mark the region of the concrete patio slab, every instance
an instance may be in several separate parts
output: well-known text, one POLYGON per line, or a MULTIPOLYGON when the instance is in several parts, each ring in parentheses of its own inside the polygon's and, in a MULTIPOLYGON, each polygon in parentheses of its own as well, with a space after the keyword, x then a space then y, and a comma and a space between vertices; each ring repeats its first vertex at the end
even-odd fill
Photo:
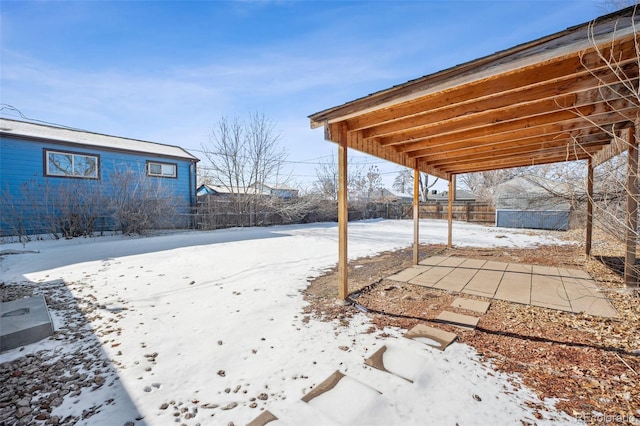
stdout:
POLYGON ((585 271, 573 269, 562 268, 558 268, 561 275, 561 276, 566 277, 570 277, 589 280, 592 280, 592 277, 585 271))
POLYGON ((446 267, 434 266, 427 271, 408 281, 410 282, 408 283, 431 287, 434 285, 444 277, 453 271, 455 269, 452 267, 446 267))
POLYGON ((539 306, 562 310, 571 311, 571 306, 561 278, 560 276, 537 275, 532 275, 531 296, 531 304, 539 306))
POLYGON ((561 277, 565 290, 570 301, 575 298, 578 298, 586 296, 597 297, 602 297, 597 288, 592 281, 566 277, 561 277))
POLYGON ((451 257, 448 256, 433 256, 425 259, 419 262, 420 265, 431 266, 436 266, 440 264, 441 262, 445 261, 451 257))
POLYGON ((456 334, 443 330, 425 325, 426 324, 417 324, 404 335, 405 338, 411 339, 443 351, 457 338, 456 334))
POLYGON ((504 271, 506 270, 509 264, 504 262, 492 261, 486 261, 486 262, 482 267, 481 269, 485 270, 504 271))
POLYGON ((511 272, 522 273, 531 274, 532 272, 532 265, 515 263, 509 263, 509 264, 506 270, 507 272, 511 272))
POLYGON ((533 265, 532 268, 532 273, 535 274, 541 275, 560 276, 559 268, 555 267, 533 265))
POLYGON ((579 312, 588 313, 591 315, 609 318, 617 317, 617 312, 606 299, 586 296, 571 300, 572 312, 579 312))
POLYGON ((395 281, 407 282, 426 271, 432 268, 428 266, 416 265, 403 270, 398 273, 387 278, 395 281))
POLYGON ((582 287, 589 290, 592 294, 596 296, 603 297, 601 292, 595 281, 592 279, 577 278, 571 277, 572 278, 567 277, 563 277, 563 281, 565 284, 575 282, 579 284, 582 287))
POLYGON ((478 271, 474 269, 470 269, 456 268, 448 274, 439 281, 432 286, 434 288, 450 291, 461 292, 462 290, 474 276, 478 271))
POLYGON ((459 267, 467 268, 480 269, 486 262, 485 260, 469 259, 465 259, 465 261, 459 265, 461 266, 459 267))
POLYGON ((442 311, 436 318, 437 321, 455 326, 461 328, 470 329, 474 329, 477 325, 480 319, 480 318, 467 315, 460 314, 448 311, 442 311))
POLYGON ((494 295, 501 281, 504 272, 500 271, 486 270, 479 270, 464 288, 461 292, 465 293, 492 298, 494 295))
POLYGON ((459 297, 452 302, 451 306, 454 307, 463 309, 483 314, 487 312, 490 306, 490 302, 471 299, 459 297))
POLYGON ((437 265, 438 266, 443 266, 454 267, 458 266, 466 260, 464 258, 456 257, 448 257, 437 265))
MULTIPOLYGON (((596 282, 583 270, 514 263, 509 263, 441 256, 424 259, 421 263, 439 265, 409 279, 406 282, 441 290, 490 298, 566 311, 606 317, 617 317, 616 311, 604 294, 600 292, 596 282)), ((413 275, 415 271, 407 274, 413 275)))
POLYGON ((568 297, 573 312, 582 312, 609 318, 617 316, 617 312, 613 308, 606 298, 599 293, 598 288, 594 286, 592 281, 583 279, 562 277, 563 284, 568 297))
POLYGON ((494 296, 497 299, 524 304, 531 304, 531 275, 515 272, 510 272, 506 271, 503 276, 499 286, 494 296))

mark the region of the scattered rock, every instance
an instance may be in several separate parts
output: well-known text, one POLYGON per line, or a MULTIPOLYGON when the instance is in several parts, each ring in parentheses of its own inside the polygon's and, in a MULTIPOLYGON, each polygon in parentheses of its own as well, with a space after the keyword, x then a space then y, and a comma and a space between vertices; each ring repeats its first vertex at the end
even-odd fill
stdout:
POLYGON ((237 402, 232 402, 223 407, 220 408, 223 410, 230 410, 238 406, 237 402))
POLYGON ((30 414, 31 414, 32 411, 30 407, 21 407, 17 409, 14 414, 16 418, 22 418, 30 414))
POLYGON ((211 403, 206 403, 201 406, 201 407, 205 409, 214 409, 219 407, 219 404, 211 403))

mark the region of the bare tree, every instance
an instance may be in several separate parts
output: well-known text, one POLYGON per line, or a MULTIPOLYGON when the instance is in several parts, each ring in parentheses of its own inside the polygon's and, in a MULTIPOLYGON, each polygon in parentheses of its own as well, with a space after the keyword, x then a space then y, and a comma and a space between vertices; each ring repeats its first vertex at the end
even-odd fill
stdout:
POLYGON ((313 191, 325 198, 332 201, 337 201, 338 197, 338 168, 335 157, 332 154, 331 161, 321 163, 315 168, 316 179, 313 184, 313 191))
MULTIPOLYGON (((339 178, 337 159, 333 154, 329 161, 320 163, 315 169, 316 179, 313 184, 313 191, 326 199, 337 201, 338 197, 338 182, 339 178)), ((356 198, 361 196, 366 186, 366 179, 363 175, 363 168, 361 164, 355 163, 349 165, 347 180, 348 194, 350 198, 356 198)))
POLYGON ((436 177, 434 181, 430 183, 429 175, 425 173, 419 173, 419 183, 420 187, 419 190, 422 201, 427 201, 429 192, 432 187, 438 182, 439 178, 436 177))
POLYGON ((282 168, 287 156, 285 149, 279 146, 280 135, 276 133, 275 124, 261 114, 256 113, 251 116, 246 124, 245 133, 248 150, 249 182, 255 184, 263 184, 269 182, 279 184, 284 182, 282 174, 282 168))
POLYGON ((223 117, 214 125, 208 143, 203 144, 202 149, 208 165, 204 165, 203 170, 209 170, 203 177, 212 184, 224 187, 230 195, 239 221, 242 214, 249 214, 255 219, 263 196, 263 185, 267 183, 276 183, 281 184, 287 182, 282 173, 283 166, 287 156, 286 151, 279 146, 280 135, 276 133, 275 124, 261 114, 255 113, 246 121, 242 121, 238 118, 231 119, 223 117))
POLYGON ((370 200, 375 191, 382 189, 383 185, 382 179, 379 168, 375 165, 371 165, 368 170, 366 174, 365 184, 366 186, 366 196, 367 200, 370 200))
POLYGON ((494 202, 494 197, 497 187, 503 183, 516 177, 521 176, 526 173, 527 168, 513 168, 509 169, 503 169, 459 175, 458 180, 462 186, 466 188, 476 195, 477 199, 481 201, 494 202))
POLYGON ((402 194, 411 194, 413 191, 413 176, 411 170, 407 168, 402 168, 398 173, 394 179, 392 186, 392 188, 402 194))
MULTIPOLYGON (((413 187, 414 179, 412 171, 405 167, 404 169, 400 170, 394 180, 392 187, 396 190, 401 193, 411 194, 413 191, 413 187)), ((439 178, 436 177, 432 182, 428 174, 421 172, 419 175, 419 189, 420 199, 423 201, 427 201, 429 192, 434 185, 438 182, 439 178)))
MULTIPOLYGON (((615 103, 607 102, 610 107, 615 109, 617 113, 627 118, 627 126, 640 124, 634 112, 629 114, 615 106, 625 105, 640 108, 640 98, 638 74, 638 68, 640 64, 640 45, 638 41, 639 34, 635 24, 638 2, 630 2, 635 5, 631 19, 635 50, 635 58, 633 62, 623 60, 619 50, 619 35, 617 25, 606 44, 598 44, 595 23, 590 26, 589 35, 593 49, 608 72, 605 79, 602 73, 590 68, 583 59, 583 65, 599 81, 598 94, 602 100, 617 99, 615 103)), ((629 232, 637 234, 637 230, 627 229, 627 217, 626 200, 628 196, 634 194, 627 194, 626 186, 627 172, 638 177, 638 170, 627 171, 628 164, 626 148, 635 141, 630 141, 623 138, 624 129, 614 126, 597 126, 600 130, 619 143, 626 144, 625 151, 600 165, 594 170, 594 217, 599 226, 614 236, 621 239, 629 232)), ((627 3, 623 1, 613 1, 615 8, 619 8, 627 3)), ((581 114, 576 110, 576 114, 595 124, 589 117, 581 114)))

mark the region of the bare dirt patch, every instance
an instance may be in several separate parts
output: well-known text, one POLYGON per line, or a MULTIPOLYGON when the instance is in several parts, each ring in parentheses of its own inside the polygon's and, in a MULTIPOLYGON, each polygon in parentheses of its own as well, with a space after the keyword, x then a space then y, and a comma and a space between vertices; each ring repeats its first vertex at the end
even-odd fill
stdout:
MULTIPOLYGON (((638 424, 640 417, 640 301, 637 294, 626 290, 617 263, 600 261, 600 257, 619 258, 625 254, 623 245, 596 230, 591 259, 584 256, 583 230, 558 234, 572 244, 521 249, 448 248, 442 245, 426 245, 421 247, 421 258, 436 255, 444 255, 580 269, 587 271, 598 283, 619 313, 619 318, 610 319, 494 300, 488 312, 482 316, 478 328, 472 331, 464 331, 440 323, 438 327, 457 333, 460 341, 474 347, 488 362, 501 371, 520 374, 525 385, 531 388, 542 398, 558 398, 557 407, 570 415, 594 424, 638 424)), ((326 320, 339 319, 346 325, 346 320, 365 308, 375 327, 393 326, 409 329, 419 323, 431 323, 442 310, 452 310, 451 303, 457 294, 391 281, 384 278, 412 265, 412 249, 404 249, 354 261, 349 264, 349 289, 352 298, 360 306, 336 304, 337 288, 337 267, 313 280, 304 293, 308 303, 307 314, 326 320)), ((460 313, 472 314, 459 309, 460 313)))

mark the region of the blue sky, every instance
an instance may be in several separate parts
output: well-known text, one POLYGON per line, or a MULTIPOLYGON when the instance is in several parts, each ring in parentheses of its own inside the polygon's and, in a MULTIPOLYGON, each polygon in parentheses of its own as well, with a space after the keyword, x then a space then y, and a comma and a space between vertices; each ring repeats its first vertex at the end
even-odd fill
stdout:
MULTIPOLYGON (((0 102, 12 105, 30 118, 107 134, 179 145, 204 158, 198 151, 207 140, 214 125, 222 116, 245 118, 256 111, 274 122, 287 153, 293 183, 304 187, 314 180, 316 163, 328 160, 336 150, 335 144, 324 141, 322 129, 310 130, 308 115, 395 85, 580 24, 608 12, 606 1, 593 0, 563 1, 214 1, 0 1, 0 102)), ((352 152, 354 161, 379 165, 388 185, 400 167, 352 152)), ((2 117, 19 118, 16 112, 3 110, 2 117)))

